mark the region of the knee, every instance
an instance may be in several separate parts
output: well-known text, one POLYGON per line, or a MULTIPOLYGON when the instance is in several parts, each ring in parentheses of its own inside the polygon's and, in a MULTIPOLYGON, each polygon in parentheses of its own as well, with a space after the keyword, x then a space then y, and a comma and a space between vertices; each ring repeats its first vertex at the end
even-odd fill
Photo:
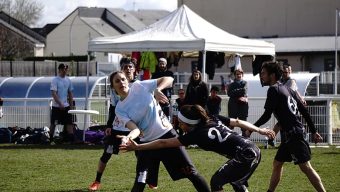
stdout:
POLYGON ((220 178, 215 175, 213 175, 210 181, 210 186, 212 191, 219 191, 223 190, 223 186, 222 188, 223 185, 220 180, 220 178))
POLYGON ((314 171, 314 170, 308 161, 307 163, 305 163, 299 164, 300 169, 303 173, 307 174, 314 171))
POLYGON ((274 161, 273 164, 273 171, 278 171, 282 169, 283 163, 276 161, 274 161))
POLYGON ((107 163, 111 157, 111 154, 104 152, 100 159, 102 163, 107 164, 107 163))

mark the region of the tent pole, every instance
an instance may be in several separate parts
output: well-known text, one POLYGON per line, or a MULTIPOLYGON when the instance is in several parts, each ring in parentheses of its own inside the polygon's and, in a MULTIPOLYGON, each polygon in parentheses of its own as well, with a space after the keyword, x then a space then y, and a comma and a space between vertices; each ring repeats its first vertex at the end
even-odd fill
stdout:
MULTIPOLYGON (((88 52, 87 57, 86 70, 86 74, 87 78, 86 78, 85 99, 85 104, 84 109, 87 110, 88 110, 89 106, 88 98, 89 88, 88 89, 89 85, 89 68, 90 56, 90 52, 88 52)), ((84 123, 83 138, 83 142, 85 142, 85 132, 87 128, 88 126, 89 128, 89 114, 85 113, 84 116, 84 123)))
POLYGON ((207 82, 206 73, 206 50, 204 50, 202 51, 203 59, 202 57, 203 63, 202 69, 203 79, 201 79, 205 82, 207 82))

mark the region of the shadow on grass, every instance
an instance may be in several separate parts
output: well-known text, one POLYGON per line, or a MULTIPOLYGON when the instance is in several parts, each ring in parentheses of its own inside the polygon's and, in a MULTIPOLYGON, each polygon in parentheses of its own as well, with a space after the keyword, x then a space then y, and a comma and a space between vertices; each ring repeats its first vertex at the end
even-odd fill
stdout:
POLYGON ((80 144, 57 144, 53 145, 45 144, 1 144, 0 146, 0 150, 3 149, 44 149, 64 149, 66 150, 81 149, 87 150, 92 149, 103 149, 104 145, 98 145, 80 144))

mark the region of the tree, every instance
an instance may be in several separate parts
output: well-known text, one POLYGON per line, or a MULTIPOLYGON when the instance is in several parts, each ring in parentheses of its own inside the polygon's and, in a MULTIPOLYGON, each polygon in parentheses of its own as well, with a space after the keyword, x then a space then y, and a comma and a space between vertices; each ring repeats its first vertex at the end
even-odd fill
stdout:
POLYGON ((11 59, 9 60, 17 59, 21 59, 25 57, 33 56, 34 52, 35 43, 23 36, 22 33, 17 33, 16 31, 9 29, 6 25, 12 25, 17 28, 29 30, 28 26, 34 25, 40 17, 43 9, 43 5, 38 3, 34 0, 0 0, 0 15, 2 11, 4 13, 2 18, 8 24, 0 24, 0 59, 11 59), (11 20, 8 16, 17 20, 18 21, 11 20), (26 26, 21 25, 25 24, 26 26))
POLYGON ((43 9, 44 8, 42 4, 40 4, 34 0, 0 0, 0 11, 4 11, 7 14, 21 22, 28 26, 31 26, 35 24, 39 19, 42 13, 43 9))

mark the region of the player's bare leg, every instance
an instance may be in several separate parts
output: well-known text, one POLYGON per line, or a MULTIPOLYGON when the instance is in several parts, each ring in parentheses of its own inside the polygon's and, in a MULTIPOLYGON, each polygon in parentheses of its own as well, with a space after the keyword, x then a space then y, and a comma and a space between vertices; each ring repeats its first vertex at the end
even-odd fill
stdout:
POLYGON ((273 167, 270 183, 268 191, 274 192, 277 186, 281 179, 283 170, 283 166, 284 162, 279 162, 281 161, 274 160, 273 163, 273 167))
POLYGON ((308 162, 299 164, 299 166, 302 172, 305 173, 311 183, 318 192, 324 192, 326 191, 324 187, 320 177, 316 171, 314 170, 309 161, 308 162))

